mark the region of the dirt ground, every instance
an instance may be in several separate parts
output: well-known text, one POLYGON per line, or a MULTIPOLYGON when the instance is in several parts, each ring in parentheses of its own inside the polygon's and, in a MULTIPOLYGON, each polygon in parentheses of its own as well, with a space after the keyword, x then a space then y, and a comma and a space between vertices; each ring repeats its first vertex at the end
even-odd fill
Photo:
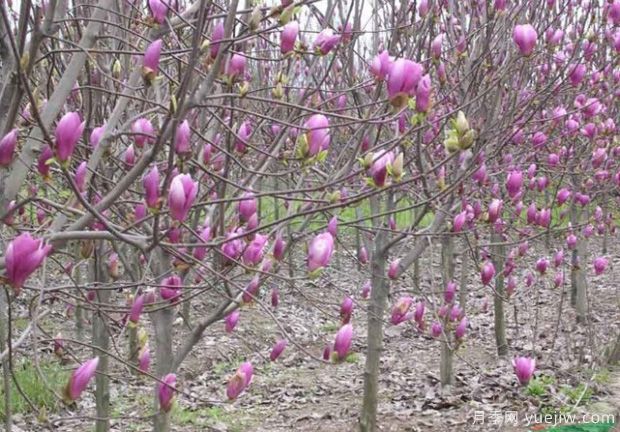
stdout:
MULTIPOLYGON (((620 249, 616 243, 609 254, 611 264, 603 275, 595 277, 588 263, 590 309, 594 312, 588 325, 578 325, 568 297, 561 301, 562 291, 553 287, 553 271, 531 288, 524 287, 522 270, 518 270, 519 285, 506 310, 509 356, 498 359, 494 346, 492 293, 480 285, 474 265, 469 276, 466 311, 470 322, 465 344, 458 351, 454 361, 456 384, 450 390, 442 390, 439 381, 440 343, 408 322, 395 327, 386 323, 380 383, 379 423, 381 431, 524 431, 532 428, 537 412, 557 413, 575 405, 577 415, 618 414, 620 410, 620 372, 598 367, 604 352, 620 329, 620 249), (529 355, 533 352, 537 359, 537 376, 552 376, 543 396, 534 397, 518 386, 510 362, 514 355, 529 355)), ((369 272, 358 272, 355 264, 341 251, 331 270, 314 281, 297 281, 294 289, 282 282, 280 304, 275 310, 268 305, 269 287, 263 287, 264 305, 244 306, 237 329, 228 335, 222 322, 210 327, 182 367, 177 380, 184 393, 178 396, 173 415, 173 431, 237 431, 274 432, 307 431, 338 432, 355 431, 363 392, 364 357, 366 326, 366 302, 359 293, 369 272), (340 364, 326 364, 320 360, 324 346, 332 342, 339 325, 339 304, 346 293, 357 302, 352 321, 356 334, 350 360, 340 364), (252 360, 255 370, 251 388, 234 402, 226 401, 225 387, 228 378, 244 360, 252 360), (268 362, 272 343, 285 335, 291 341, 277 363, 268 362)), ((111 400, 115 417, 113 431, 150 431, 148 416, 152 413, 152 386, 140 377, 131 377, 119 366, 112 369, 111 400)), ((92 431, 92 420, 80 416, 94 416, 94 400, 91 392, 81 400, 76 412, 62 410, 49 416, 58 431, 92 431)), ((441 291, 438 263, 431 263, 422 261, 421 288, 427 300, 426 324, 429 328, 441 291)), ((406 291, 411 292, 412 280, 409 274, 392 286, 392 303, 406 291)), ((22 430, 43 430, 28 416, 23 416, 22 430)), ((194 317, 207 314, 211 305, 201 305, 193 309, 194 317)), ((187 331, 177 319, 178 343, 187 331)), ((63 334, 72 334, 72 322, 64 322, 63 334)), ((591 242, 592 251, 600 252, 600 244, 591 242)), ((566 286, 568 290, 569 268, 565 262, 566 286)), ((125 336, 118 336, 117 343, 124 344, 125 336)), ((539 255, 532 255, 530 270, 539 255)))

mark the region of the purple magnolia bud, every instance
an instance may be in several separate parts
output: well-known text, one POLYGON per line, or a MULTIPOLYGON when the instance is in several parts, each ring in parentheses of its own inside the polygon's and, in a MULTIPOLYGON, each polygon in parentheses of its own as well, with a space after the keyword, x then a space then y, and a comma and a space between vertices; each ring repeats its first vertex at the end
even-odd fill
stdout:
POLYGON ((191 154, 192 150, 190 144, 190 139, 191 131, 188 120, 185 120, 177 127, 175 135, 175 152, 179 155, 186 155, 191 154))
POLYGON ((235 151, 242 154, 247 152, 247 148, 249 140, 252 134, 253 130, 252 126, 249 120, 246 120, 241 123, 237 132, 237 136, 235 140, 235 151))
POLYGON ((536 263, 536 270, 543 276, 546 272, 549 264, 549 260, 546 258, 540 258, 536 263))
POLYGON ((577 244, 577 237, 573 234, 572 233, 568 235, 566 239, 567 248, 571 250, 575 249, 575 248, 577 244))
POLYGON ((400 259, 394 259, 389 265, 387 274, 389 279, 394 280, 398 279, 399 273, 399 269, 400 259))
POLYGON ((394 161, 394 153, 390 151, 384 151, 376 152, 372 155, 372 163, 368 169, 368 173, 372 178, 375 186, 379 187, 383 187, 387 178, 388 169, 391 168, 394 161))
POLYGON ((267 235, 256 234, 255 238, 252 241, 245 249, 243 253, 243 260, 246 265, 253 266, 257 265, 263 259, 265 247, 268 239, 267 235))
POLYGON ((463 317, 457 326, 455 330, 455 336, 457 340, 462 340, 464 337, 466 333, 468 324, 468 321, 466 317, 463 317))
POLYGON ((462 229, 467 220, 467 211, 463 211, 459 213, 454 217, 452 231, 456 233, 461 232, 462 229))
POLYGON ((533 376, 534 375, 536 363, 534 359, 526 357, 518 357, 512 360, 513 367, 518 380, 521 385, 527 385, 533 376))
POLYGON ((87 171, 87 163, 88 162, 84 161, 79 164, 77 169, 76 170, 74 178, 74 181, 79 192, 84 192, 85 188, 85 182, 87 171))
POLYGON ((168 7, 164 1, 160 0, 149 0, 148 2, 154 21, 159 24, 163 23, 166 17, 168 11, 168 7))
POLYGON ((143 148, 145 143, 150 143, 153 141, 154 129, 153 125, 148 119, 144 118, 139 118, 132 124, 131 129, 132 133, 134 134, 133 138, 135 143, 138 148, 143 148))
POLYGON ((484 285, 488 285, 493 279, 496 273, 495 267, 491 261, 486 261, 483 265, 481 271, 480 276, 481 274, 481 281, 484 285))
POLYGON ((211 37, 210 52, 210 57, 214 60, 217 56, 221 42, 220 41, 224 38, 225 32, 225 28, 223 22, 219 21, 214 27, 211 37))
POLYGON ((591 224, 589 224, 584 227, 582 232, 585 238, 587 238, 591 237, 594 233, 594 226, 591 224))
POLYGON ((425 18, 429 12, 429 1, 427 0, 421 0, 418 6, 418 13, 420 17, 421 18, 425 18))
POLYGON ((507 177, 506 184, 506 189, 508 193, 511 198, 515 198, 520 192, 523 184, 523 175, 521 171, 516 171, 516 170, 509 173, 507 177))
POLYGON ((536 223, 542 227, 548 227, 551 221, 551 209, 541 209, 537 214, 536 219, 536 223))
POLYGON ((43 240, 34 238, 28 233, 23 233, 13 239, 9 244, 5 253, 5 276, 9 283, 14 289, 17 295, 26 280, 42 263, 45 258, 52 249, 52 245, 44 245, 43 240))
POLYGON ((441 336, 443 331, 443 327, 441 323, 437 321, 435 321, 431 326, 431 335, 433 338, 437 338, 441 336))
POLYGON ((242 296, 242 301, 245 303, 250 303, 258 296, 258 292, 260 287, 260 280, 259 275, 255 275, 248 284, 244 290, 242 296))
POLYGON ((424 69, 421 65, 410 60, 401 58, 395 61, 391 66, 387 83, 388 95, 393 106, 400 108, 404 107, 408 101, 409 97, 414 95, 418 84, 422 77, 424 69))
POLYGON ((144 178, 143 182, 143 186, 145 191, 145 198, 147 206, 152 209, 155 209, 159 207, 159 199, 160 195, 159 182, 159 173, 157 167, 158 166, 154 166, 144 178))
POLYGON ((425 305, 424 301, 421 301, 416 304, 416 306, 413 317, 415 321, 419 324, 420 328, 423 328, 424 315, 425 311, 425 305))
POLYGON ((273 251, 273 255, 275 259, 279 261, 283 259, 286 247, 286 242, 281 238, 283 237, 279 234, 278 234, 275 241, 273 251))
POLYGON ((276 361, 282 353, 286 347, 288 343, 285 339, 280 339, 282 340, 277 341, 275 345, 274 345, 270 354, 270 360, 272 361, 276 361))
POLYGON ((563 205, 571 196, 571 192, 568 188, 563 188, 558 191, 556 199, 559 206, 563 205))
POLYGON ((594 259, 593 263, 593 267, 596 275, 601 275, 605 270, 607 266, 608 262, 608 260, 604 257, 598 257, 594 259))
POLYGON ((431 43, 430 49, 431 55, 434 59, 438 59, 441 57, 442 45, 444 35, 440 33, 435 37, 431 43))
POLYGON ((451 281, 447 283, 444 293, 444 299, 446 303, 452 303, 454 300, 457 289, 457 286, 455 282, 451 281))
POLYGON ((246 59, 243 55, 235 53, 231 57, 227 65, 226 73, 231 79, 236 77, 241 78, 243 77, 245 73, 246 59))
POLYGON ((283 27, 281 34, 281 53, 286 54, 294 50, 294 48, 299 31, 299 23, 296 21, 291 21, 283 27))
POLYGON ((95 374, 99 361, 99 357, 95 357, 95 358, 88 360, 75 370, 73 372, 65 389, 65 396, 68 401, 73 401, 77 400, 88 385, 89 382, 95 374))
POLYGON ((501 213, 503 206, 503 201, 499 199, 493 199, 489 205, 488 212, 488 222, 491 223, 495 223, 501 215, 501 213))
POLYGON ((370 280, 367 280, 362 287, 361 295, 363 299, 367 299, 370 295, 372 286, 370 280))
POLYGON ((327 227, 328 231, 333 237, 337 237, 338 225, 338 220, 336 216, 335 216, 330 219, 330 220, 327 227))
POLYGON ((421 78, 416 87, 415 95, 416 107, 416 111, 420 113, 425 113, 429 110, 430 106, 430 97, 432 88, 431 85, 431 79, 428 73, 421 78))
POLYGON ((149 44, 145 51, 143 61, 143 75, 146 80, 150 81, 154 80, 158 73, 159 68, 159 64, 162 46, 163 42, 162 39, 157 39, 149 44))
POLYGON ((332 29, 326 28, 319 33, 316 38, 313 45, 314 48, 319 54, 324 55, 328 54, 331 51, 340 43, 341 39, 341 35, 334 35, 332 29))
POLYGON ((133 145, 134 144, 130 144, 125 151, 123 155, 123 159, 126 166, 128 167, 132 167, 135 163, 135 153, 133 145))
POLYGON ((236 326, 239 320, 240 314, 239 310, 238 309, 233 311, 225 317, 225 331, 228 333, 232 333, 232 332, 236 326))
POLYGON ((316 114, 312 116, 305 122, 304 127, 307 131, 305 137, 307 148, 302 152, 305 157, 315 157, 320 151, 329 149, 330 141, 329 120, 323 114, 316 114))
POLYGON ((55 151, 58 161, 64 163, 71 157, 84 129, 85 123, 81 121, 80 115, 76 112, 69 112, 64 115, 58 123, 55 132, 55 151))
POLYGON ((91 146, 94 150, 97 147, 104 133, 106 125, 102 125, 102 126, 94 128, 91 133, 89 140, 91 146))
POLYGON ((538 35, 534 28, 529 24, 525 24, 523 25, 516 25, 513 32, 513 40, 517 45, 522 55, 528 56, 531 55, 536 44, 538 35))
POLYGON ((138 370, 143 373, 148 373, 148 372, 150 368, 150 353, 148 344, 145 344, 142 348, 139 353, 138 360, 138 370))
POLYGON ((380 81, 385 79, 388 75, 391 67, 391 62, 389 54, 386 49, 379 54, 373 58, 373 59, 370 63, 370 69, 371 73, 376 79, 380 81))
POLYGON ((168 197, 168 203, 170 210, 170 214, 173 219, 183 223, 196 197, 198 190, 198 183, 193 181, 189 174, 179 174, 172 180, 168 197))
POLYGON ((318 235, 311 240, 308 246, 307 266, 309 272, 313 272, 328 265, 332 256, 334 248, 334 240, 332 236, 329 232, 325 232, 318 235))
POLYGON ((564 275, 562 271, 557 271, 554 276, 554 286, 557 288, 563 285, 564 279, 564 275))
POLYGON ((253 193, 249 192, 243 193, 243 199, 238 202, 238 212, 240 221, 245 222, 249 221, 252 216, 257 212, 258 202, 253 193))
MULTIPOLYGON (((211 228, 207 225, 201 230, 199 237, 199 243, 206 243, 210 241, 211 237, 211 228)), ((194 248, 193 255, 197 260, 202 261, 206 257, 207 251, 207 246, 199 246, 194 248)))
POLYGON ((367 264, 368 262, 369 257, 368 256, 368 252, 365 246, 363 246, 359 249, 358 254, 358 258, 359 262, 363 265, 367 264))
POLYGON ((333 350, 337 360, 341 361, 346 358, 351 346, 353 335, 353 329, 351 324, 346 324, 337 332, 333 346, 333 350))
POLYGON ((45 146, 41 152, 38 158, 37 163, 37 170, 46 182, 50 177, 50 166, 47 162, 54 157, 53 151, 49 146, 45 146))
POLYGON ((145 299, 144 295, 141 294, 134 298, 131 307, 129 315, 129 322, 134 325, 138 323, 144 307, 145 299))
POLYGON ((342 324, 348 324, 351 318, 353 312, 354 306, 353 300, 348 296, 343 299, 343 300, 341 304, 340 311, 340 316, 342 324))
POLYGON ((587 71, 585 64, 577 64, 571 66, 569 70, 569 79, 572 85, 575 86, 579 85, 583 80, 587 71))
POLYGON ((278 291, 278 288, 274 287, 271 290, 271 306, 276 307, 278 307, 278 305, 280 302, 280 291, 278 291))
POLYGON ((9 166, 12 161, 15 149, 17 142, 17 136, 18 132, 17 129, 13 129, 0 140, 0 166, 9 166))
POLYGON ((511 296, 514 292, 516 288, 516 280, 514 276, 511 276, 507 278, 506 289, 508 296, 511 296))
POLYGON ((554 267, 559 267, 563 264, 564 258, 564 251, 561 249, 554 254, 553 263, 554 261, 554 267))
POLYGON ((169 412, 172 407, 174 400, 175 391, 176 383, 176 375, 171 373, 166 375, 158 385, 158 397, 159 401, 160 409, 165 412, 169 412))

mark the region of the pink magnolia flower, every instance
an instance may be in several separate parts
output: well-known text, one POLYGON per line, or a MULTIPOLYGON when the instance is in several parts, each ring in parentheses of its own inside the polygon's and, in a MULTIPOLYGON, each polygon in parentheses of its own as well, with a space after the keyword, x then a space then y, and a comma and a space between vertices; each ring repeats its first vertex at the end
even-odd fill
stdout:
POLYGON ((138 119, 132 124, 131 129, 132 133, 134 134, 133 138, 135 143, 138 148, 143 148, 145 143, 152 143, 154 139, 153 136, 155 131, 153 126, 151 122, 147 119, 142 117, 138 119))
POLYGON ((451 281, 449 282, 448 282, 444 291, 444 299, 446 303, 452 303, 454 300, 456 293, 457 289, 457 285, 455 282, 451 281))
POLYGON ((304 125, 304 127, 307 131, 305 137, 307 145, 307 149, 304 156, 313 157, 318 154, 322 150, 328 150, 330 142, 329 120, 323 114, 315 114, 309 118, 304 125))
POLYGON ((521 190, 523 183, 523 172, 516 170, 509 172, 506 181, 506 189, 510 197, 514 198, 518 195, 521 190))
POLYGON ((270 354, 270 360, 272 361, 276 361, 280 356, 282 354, 288 343, 285 339, 280 339, 282 340, 277 341, 275 345, 274 345, 270 354))
POLYGON ((148 344, 145 344, 142 348, 139 353, 138 360, 138 370, 143 373, 148 373, 150 366, 150 352, 148 344))
POLYGON ((368 263, 368 258, 369 260, 368 253, 368 252, 365 246, 361 246, 358 252, 358 258, 359 262, 363 265, 368 263))
POLYGON ((322 55, 326 55, 336 47, 340 43, 341 39, 341 35, 335 35, 331 29, 327 28, 319 33, 314 42, 313 46, 316 51, 322 55))
POLYGON ((179 174, 172 180, 168 197, 168 203, 170 210, 171 218, 180 222, 184 221, 196 197, 198 190, 198 183, 192 180, 191 176, 188 174, 179 174))
POLYGON ((415 97, 416 105, 416 112, 423 113, 427 112, 430 106, 430 97, 432 88, 431 85, 431 79, 428 73, 421 78, 416 87, 415 97))
POLYGON ((244 362, 237 370, 235 374, 229 381, 227 388, 227 396, 229 400, 235 400, 242 392, 248 388, 251 382, 253 375, 253 365, 249 362, 244 362))
POLYGON ((50 177, 50 166, 47 162, 54 157, 54 153, 50 146, 46 145, 43 149, 39 155, 37 162, 37 170, 46 182, 50 177))
POLYGON ((69 402, 77 400, 88 385, 89 382, 95 374, 99 361, 99 357, 95 357, 95 358, 88 360, 75 370, 73 372, 65 389, 65 396, 69 402))
POLYGON ((324 232, 314 237, 310 242, 308 246, 307 266, 310 273, 327 266, 331 259, 334 249, 334 240, 332 235, 328 232, 324 232))
POLYGON ((245 222, 249 221, 252 216, 257 212, 258 202, 253 193, 249 192, 243 193, 243 199, 238 202, 238 212, 240 221, 245 222))
POLYGON ((143 179, 143 185, 145 192, 145 198, 147 206, 152 209, 155 209, 159 207, 160 188, 159 185, 159 173, 157 167, 155 165, 143 179))
POLYGON ((593 267, 596 275, 601 275, 605 270, 607 266, 608 262, 608 260, 604 257, 598 257, 594 259, 593 263, 593 267))
POLYGON ((541 275, 545 274, 549 264, 549 260, 546 258, 540 258, 536 263, 536 269, 541 275))
POLYGON ((558 191, 556 199, 559 206, 563 205, 571 196, 571 192, 568 188, 563 188, 558 191))
POLYGON ((367 173, 371 176, 374 183, 376 187, 382 187, 385 185, 388 173, 388 171, 392 165, 394 161, 394 154, 392 151, 382 150, 384 151, 375 152, 372 157, 372 163, 367 173))
POLYGON ((105 131, 106 125, 104 124, 103 126, 97 127, 94 128, 91 133, 89 139, 90 144, 93 149, 97 148, 98 145, 105 131))
POLYGON ((268 235, 256 234, 255 238, 252 241, 245 249, 243 253, 243 259, 244 263, 250 266, 257 265, 263 259, 265 247, 268 239, 268 235))
POLYGON ((159 401, 160 409, 165 412, 169 412, 172 407, 174 400, 175 391, 176 383, 176 375, 171 373, 165 376, 162 381, 158 386, 158 397, 159 401))
POLYGON ((327 229, 330 234, 334 237, 338 236, 337 235, 338 229, 338 220, 336 216, 334 216, 329 220, 328 224, 327 229))
POLYGON ((214 60, 217 56, 221 42, 224 37, 225 33, 225 28, 223 22, 219 21, 214 27, 211 37, 210 52, 210 57, 214 60))
POLYGON ((435 321, 431 326, 431 337, 436 338, 440 337, 443 331, 443 327, 441 323, 437 321, 435 321))
POLYGON ((488 212, 488 219, 489 223, 495 223, 501 215, 501 213, 503 206, 503 201, 499 199, 493 199, 489 205, 488 212))
POLYGON ((181 278, 177 275, 173 275, 164 279, 161 284, 160 291, 160 296, 171 303, 174 303, 179 300, 182 283, 181 278))
POLYGON ((494 265, 491 261, 487 261, 483 264, 481 272, 481 280, 483 284, 483 285, 487 285, 491 282, 494 277, 496 273, 495 267, 494 265))
POLYGON ((227 65, 226 70, 226 74, 231 78, 243 78, 245 72, 246 60, 245 56, 235 53, 231 57, 227 65))
POLYGON ((370 280, 367 280, 362 287, 361 294, 362 298, 367 299, 370 295, 372 287, 371 282, 370 280))
POLYGON ((278 234, 275 241, 273 249, 273 255, 275 259, 279 261, 283 259, 286 247, 286 242, 281 238, 283 237, 279 234, 278 234))
POLYGON ((454 218, 452 230, 456 233, 460 232, 467 221, 467 211, 463 211, 459 213, 454 217, 454 218))
POLYGON ((535 369, 536 364, 535 359, 530 358, 526 357, 516 357, 512 362, 514 370, 518 380, 521 385, 527 385, 533 376, 535 369))
POLYGON ((175 152, 179 155, 185 156, 191 154, 192 150, 190 144, 190 139, 191 131, 190 126, 188 120, 185 120, 177 127, 175 135, 175 152))
POLYGON ((9 244, 6 250, 5 257, 5 275, 9 283, 14 289, 18 293, 26 280, 42 263, 44 259, 52 249, 52 245, 44 245, 42 239, 35 239, 28 233, 23 233, 13 239, 9 244))
POLYGON ((513 39, 516 44, 523 55, 527 56, 531 55, 536 44, 538 35, 534 28, 529 24, 522 25, 516 25, 513 32, 513 39))
POLYGON ((575 64, 570 67, 569 72, 569 79, 572 85, 575 86, 579 85, 583 80, 587 71, 586 65, 582 64, 575 64))
POLYGON ((145 297, 142 293, 133 300, 130 311, 129 316, 129 321, 135 325, 139 322, 140 317, 144 308, 145 301, 145 297))
POLYGON ((247 119, 240 124, 237 134, 237 137, 235 141, 235 150, 239 153, 247 153, 247 148, 248 142, 252 134, 253 130, 251 123, 247 119))
POLYGON ((281 34, 281 53, 286 54, 294 50, 295 43, 299 32, 299 23, 296 21, 291 21, 283 27, 281 34))
POLYGON ((227 235, 227 239, 231 239, 223 243, 221 247, 221 251, 225 258, 231 261, 237 260, 240 256, 242 252, 244 244, 240 238, 236 238, 244 231, 240 229, 231 231, 227 235))
POLYGON ((392 64, 388 51, 384 50, 379 54, 373 58, 373 59, 370 63, 370 72, 377 80, 381 81, 385 79, 388 75, 392 64))
POLYGON ((348 324, 351 318, 353 312, 354 306, 353 300, 349 297, 348 296, 343 299, 343 300, 340 307, 340 317, 343 324, 348 324))
POLYGON ((399 109, 405 106, 409 97, 414 95, 418 84, 421 79, 424 70, 421 65, 410 60, 401 58, 395 61, 390 68, 387 84, 388 95, 393 105, 399 109))
POLYGON ((336 335, 333 347, 333 350, 337 360, 341 361, 346 358, 351 346, 353 335, 353 329, 351 324, 346 324, 340 328, 336 335))
POLYGON ((69 112, 64 115, 58 123, 55 132, 55 150, 58 161, 65 162, 71 157, 85 127, 85 123, 81 121, 80 115, 76 112, 69 112))
MULTIPOLYGON (((211 237, 211 228, 207 224, 202 230, 199 235, 198 241, 201 243, 206 243, 210 241, 211 237)), ((207 246, 198 246, 194 248, 193 255, 197 260, 202 261, 206 257, 207 251, 207 246)))
POLYGON ((240 313, 238 309, 237 309, 229 313, 225 318, 225 331, 228 333, 232 333, 238 322, 239 321, 240 313))
POLYGON ((162 39, 157 39, 149 44, 145 51, 143 61, 143 75, 147 80, 152 81, 158 74, 161 51, 163 43, 162 39))
POLYGON ((79 164, 74 176, 74 181, 79 192, 84 192, 85 188, 85 182, 87 171, 87 163, 88 162, 84 161, 79 164))
POLYGON ((154 21, 159 24, 163 23, 166 17, 168 11, 168 7, 164 1, 160 0, 149 0, 148 2, 154 21))
POLYGON ((467 331, 468 323, 468 319, 465 317, 463 317, 457 326, 455 330, 455 336, 457 340, 462 340, 464 337, 467 331))
POLYGON ((399 273, 399 269, 400 259, 394 259, 389 265, 387 274, 389 279, 394 280, 398 279, 399 273))
POLYGON ((9 166, 12 161, 15 149, 17 142, 17 129, 13 129, 3 137, 0 141, 0 166, 9 166))
POLYGON ((413 299, 409 296, 402 296, 392 308, 390 322, 394 325, 398 325, 412 318, 412 314, 410 313, 410 309, 413 303, 413 299))

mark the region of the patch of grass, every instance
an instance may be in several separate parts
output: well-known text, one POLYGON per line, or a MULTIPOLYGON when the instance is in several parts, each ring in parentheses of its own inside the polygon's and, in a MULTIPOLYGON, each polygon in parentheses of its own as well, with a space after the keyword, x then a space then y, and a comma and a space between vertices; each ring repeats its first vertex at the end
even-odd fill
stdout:
MULTIPOLYGON (((69 371, 65 371, 56 363, 40 363, 41 372, 44 377, 40 376, 33 363, 28 360, 24 361, 14 366, 14 374, 23 392, 36 408, 43 412, 55 411, 58 401, 52 390, 60 391, 67 382, 69 375, 69 371), (52 389, 47 388, 46 381, 52 389)), ((11 379, 10 394, 10 404, 12 413, 18 413, 23 414, 32 412, 31 407, 18 391, 15 383, 11 379)), ((0 378, 0 419, 4 419, 5 409, 4 382, 0 378)))
POLYGON ((340 327, 340 323, 327 323, 321 326, 321 331, 324 332, 329 333, 337 331, 340 327))
POLYGON ((593 392, 591 388, 586 388, 585 384, 581 383, 575 387, 567 386, 563 386, 560 391, 566 396, 571 404, 587 404, 593 396, 593 392))
POLYGON ((610 370, 608 369, 603 368, 594 374, 593 379, 597 384, 602 385, 608 384, 610 383, 612 378, 610 370))
POLYGON ((226 412, 223 408, 216 406, 192 410, 184 408, 175 403, 172 413, 172 422, 182 426, 189 426, 208 427, 218 423, 223 423, 227 425, 229 431, 234 432, 240 432, 246 430, 247 422, 241 420, 236 414, 226 412))
POLYGON ((345 362, 354 364, 359 362, 360 358, 358 354, 356 353, 351 353, 345 358, 345 362))

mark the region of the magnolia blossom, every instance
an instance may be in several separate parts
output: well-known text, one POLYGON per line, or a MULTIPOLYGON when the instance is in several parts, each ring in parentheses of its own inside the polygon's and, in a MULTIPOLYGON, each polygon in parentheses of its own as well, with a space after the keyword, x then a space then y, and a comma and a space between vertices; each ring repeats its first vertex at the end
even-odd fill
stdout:
POLYGON ((99 361, 99 357, 95 357, 95 358, 88 360, 75 370, 74 370, 68 383, 65 389, 65 396, 69 402, 77 400, 88 385, 89 382, 95 374, 99 361))
POLYGON ((319 234, 311 240, 308 246, 307 266, 310 273, 327 266, 331 259, 334 249, 334 240, 332 235, 328 232, 319 234))
POLYGON ((327 28, 320 32, 317 36, 315 40, 313 45, 314 49, 322 55, 326 55, 331 51, 338 45, 341 40, 341 35, 335 35, 331 29, 327 28))
POLYGON ((17 129, 13 129, 3 137, 0 141, 0 166, 8 166, 12 162, 13 156, 17 142, 17 129))
POLYGON ((351 324, 346 324, 337 332, 334 343, 333 347, 333 351, 335 355, 337 360, 341 361, 345 359, 347 356, 351 346, 353 335, 353 329, 351 324))
POLYGON ((424 69, 421 65, 411 60, 401 58, 395 61, 391 66, 387 83, 388 95, 393 105, 399 108, 404 107, 408 100, 409 96, 414 96, 417 89, 417 86, 422 77, 424 69))
POLYGON ((52 249, 52 245, 45 245, 42 239, 33 238, 29 233, 23 233, 16 237, 9 243, 5 253, 5 276, 9 283, 15 290, 17 294, 28 277, 40 266, 45 258, 52 249))
POLYGON ((536 360, 528 357, 518 357, 512 360, 513 367, 518 380, 521 385, 527 385, 533 376, 535 370, 536 364, 536 360))
POLYGON ((229 400, 235 400, 242 392, 248 388, 252 380, 253 374, 253 365, 249 362, 244 362, 237 370, 235 374, 229 381, 227 387, 227 396, 229 400))
POLYGON ((294 50, 295 43, 299 32, 299 23, 296 21, 292 21, 284 26, 280 36, 281 38, 281 53, 286 54, 294 50))
POLYGON ((171 373, 166 375, 158 386, 158 396, 160 408, 162 411, 167 412, 171 410, 174 399, 176 383, 176 375, 171 373))
POLYGON ((282 340, 277 341, 275 345, 274 345, 270 354, 270 360, 272 361, 276 361, 280 356, 286 347, 288 343, 285 339, 280 339, 282 340))
POLYGON ((66 162, 71 157, 78 142, 83 132, 85 126, 85 122, 82 122, 79 114, 75 112, 70 112, 65 114, 57 124, 55 132, 55 151, 57 159, 61 162, 66 162))
POLYGON ((330 141, 329 120, 323 114, 315 114, 308 119, 304 125, 304 127, 307 131, 305 135, 307 148, 304 155, 308 157, 315 157, 320 151, 329 149, 330 141))
POLYGON ((152 81, 157 75, 159 67, 160 56, 163 43, 162 39, 157 39, 149 44, 145 51, 143 61, 143 75, 147 80, 152 81))
POLYGON ((513 39, 516 44, 523 55, 527 56, 531 55, 536 44, 538 35, 534 28, 529 24, 522 25, 516 25, 513 32, 513 39))
POLYGON ((198 190, 198 183, 192 180, 191 176, 188 174, 179 174, 172 180, 168 197, 168 203, 170 210, 171 218, 180 222, 184 221, 196 197, 198 190))

